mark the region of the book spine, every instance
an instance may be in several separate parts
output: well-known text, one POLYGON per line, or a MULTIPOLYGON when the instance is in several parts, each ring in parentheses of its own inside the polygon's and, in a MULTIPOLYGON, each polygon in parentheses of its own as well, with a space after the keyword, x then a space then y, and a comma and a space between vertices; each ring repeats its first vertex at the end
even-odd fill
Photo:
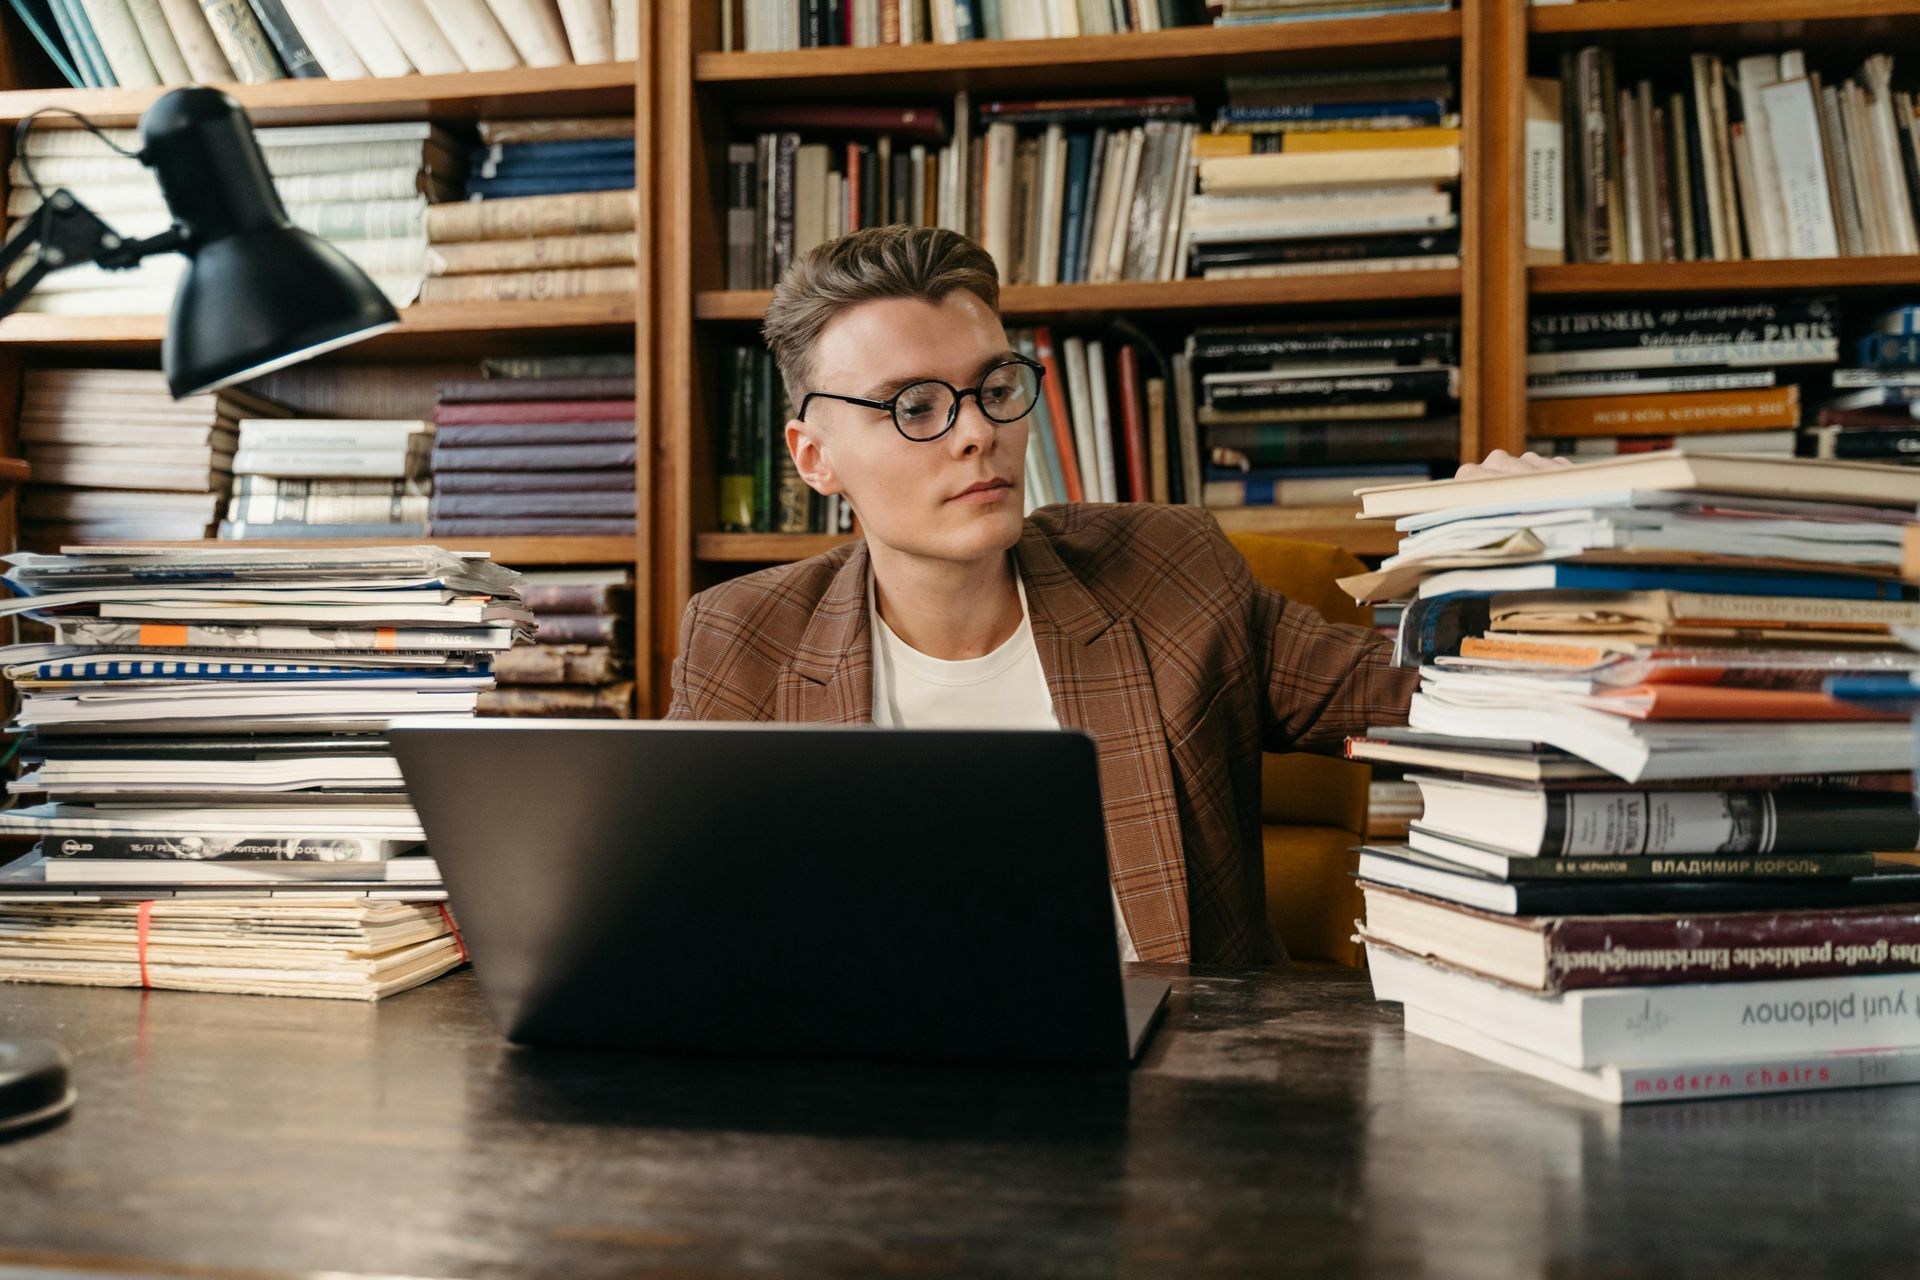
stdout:
POLYGON ((469 70, 422 0, 380 0, 379 16, 406 58, 423 74, 451 74, 469 70))
POLYGON ((297 78, 324 78, 326 73, 280 0, 248 0, 251 9, 279 57, 288 75, 297 78))
POLYGON ((540 196, 486 201, 434 204, 426 209, 426 230, 432 243, 567 236, 634 231, 638 204, 632 190, 540 196))
POLYGON ((1138 350, 1133 344, 1124 344, 1119 350, 1116 362, 1116 375, 1119 386, 1120 415, 1127 462, 1127 500, 1134 502, 1148 502, 1150 479, 1146 454, 1146 426, 1140 394, 1140 374, 1138 350))
POLYGON ((400 523, 418 523, 427 520, 429 500, 426 496, 349 497, 264 495, 235 497, 228 506, 228 521, 259 524, 272 523, 300 523, 321 525, 400 523))
MULTIPOLYGON (((637 242, 633 234, 616 232, 604 234, 532 238, 525 240, 490 240, 428 246, 423 261, 429 276, 447 276, 623 265, 636 261, 637 242)), ((746 265, 751 267, 749 244, 746 265)))
POLYGON ((628 664, 618 660, 612 648, 537 643, 501 653, 493 663, 495 680, 502 686, 551 685, 599 685, 611 683, 627 673, 628 664))
POLYGON ((635 534, 636 522, 633 517, 598 517, 558 513, 548 515, 521 517, 449 517, 429 520, 428 533, 432 536, 480 536, 493 537, 560 536, 627 537, 635 534))
POLYGON ((429 12, 469 71, 489 71, 510 69, 521 65, 521 59, 510 39, 484 0, 424 0, 429 12))
POLYGON ((1821 339, 1787 340, 1699 344, 1665 347, 1616 347, 1603 349, 1529 354, 1527 358, 1528 374, 1548 374, 1591 370, 1741 367, 1799 364, 1831 364, 1838 355, 1838 341, 1821 339))
POLYGON ((458 471, 498 471, 519 469, 548 471, 593 468, 631 468, 635 460, 635 443, 628 441, 563 445, 513 446, 493 446, 474 448, 434 448, 432 462, 438 489, 446 492, 445 485, 437 482, 442 473, 458 471))
POLYGON ((724 532, 751 532, 754 524, 754 475, 748 388, 752 376, 753 348, 738 345, 732 349, 727 416, 724 420, 720 456, 718 527, 724 532))
POLYGON ((1546 928, 1549 991, 1673 984, 1808 979, 1909 972, 1920 969, 1920 917, 1909 911, 1861 910, 1712 915, 1556 918, 1546 928))
POLYGON ((122 87, 146 87, 159 85, 161 81, 139 33, 127 0, 80 0, 82 10, 116 83, 122 87))
POLYGON ((50 8, 57 29, 68 50, 72 53, 75 69, 79 74, 83 87, 112 87, 111 72, 105 68, 104 56, 97 53, 97 45, 79 7, 79 0, 50 0, 50 8))
POLYGON ((1545 828, 1538 847, 1541 855, 1647 855, 1690 854, 1709 849, 1717 854, 1789 855, 1899 849, 1911 850, 1920 845, 1920 819, 1904 796, 1841 797, 1756 792, 1581 792, 1547 793, 1545 828))
POLYGON ((521 597, 524 604, 538 615, 554 614, 611 616, 621 614, 631 605, 632 585, 592 583, 551 583, 527 582, 522 585, 521 597))
POLYGON ((1458 419, 1444 418, 1398 422, 1361 422, 1242 425, 1223 424, 1208 428, 1208 441, 1213 448, 1234 450, 1254 466, 1280 466, 1351 462, 1445 459, 1458 451, 1458 419))
POLYGON ((486 0, 498 22, 506 32, 524 64, 530 67, 549 67, 569 64, 572 60, 563 21, 554 0, 486 0))
POLYGON ((159 0, 128 0, 129 11, 161 85, 182 85, 191 83, 194 79, 182 51, 172 34, 159 0))
POLYGON ((485 716, 527 717, 632 718, 634 690, 632 681, 590 687, 568 686, 538 686, 498 688, 480 693, 478 701, 478 714, 485 716))
POLYGON ((629 396, 609 399, 546 399, 525 401, 491 400, 464 402, 442 402, 436 409, 436 422, 442 426, 468 424, 573 424, 618 422, 630 425, 634 415, 634 399, 629 396))
POLYGON ((542 300, 561 298, 615 296, 632 296, 637 290, 637 271, 630 267, 599 267, 588 268, 430 277, 422 284, 419 299, 423 305, 542 300))
POLYGON ((481 362, 483 375, 489 379, 551 380, 565 378, 581 378, 624 377, 631 383, 637 359, 629 353, 579 356, 485 356, 481 362))
POLYGON ((428 515, 438 525, 449 519, 488 517, 591 517, 616 516, 633 517, 636 513, 637 497, 630 487, 627 491, 609 490, 564 494, 513 493, 507 494, 435 494, 428 515))
POLYGON ((217 42, 237 81, 246 85, 286 78, 286 73, 258 21, 244 0, 199 0, 199 4, 217 42))
POLYGON ((1439 400, 1456 398, 1458 389, 1458 371, 1452 367, 1333 377, 1312 377, 1259 382, 1233 382, 1204 385, 1206 403, 1223 408, 1285 407, 1309 403, 1341 404, 1380 400, 1439 400))
POLYGON ((50 837, 42 842, 44 856, 78 861, 111 859, 210 861, 237 860, 272 862, 302 861, 353 862, 378 862, 419 851, 422 843, 416 840, 395 840, 348 835, 316 837, 249 837, 220 832, 166 836, 123 836, 101 835, 50 837))
POLYGON ((728 149, 727 275, 727 287, 732 290, 747 290, 755 287, 755 248, 760 232, 757 215, 756 148, 751 144, 733 144, 728 149))
POLYGON ((431 484, 424 479, 366 480, 320 480, 301 478, 280 478, 255 475, 236 475, 233 483, 232 496, 236 499, 266 497, 287 500, 315 498, 375 498, 383 501, 428 493, 431 484))
MULTIPOLYGON (((1680 335, 1688 340, 1752 341, 1794 337, 1834 337, 1840 314, 1832 300, 1781 300, 1677 306, 1658 309, 1642 306, 1596 311, 1551 312, 1529 317, 1529 351, 1576 350, 1580 345, 1614 347, 1648 341, 1643 335, 1680 335)), ((1651 345, 1666 345, 1656 338, 1651 345)))
MULTIPOLYGON (((479 379, 458 379, 438 383, 437 398, 440 404, 568 400, 596 401, 633 400, 637 381, 630 374, 574 375, 540 378, 492 375, 479 379)), ((627 367, 632 367, 628 356, 627 367)))
POLYGON ((599 491, 633 488, 634 476, 624 469, 605 469, 559 469, 550 471, 498 470, 451 471, 434 477, 431 484, 436 493, 545 492, 599 491))

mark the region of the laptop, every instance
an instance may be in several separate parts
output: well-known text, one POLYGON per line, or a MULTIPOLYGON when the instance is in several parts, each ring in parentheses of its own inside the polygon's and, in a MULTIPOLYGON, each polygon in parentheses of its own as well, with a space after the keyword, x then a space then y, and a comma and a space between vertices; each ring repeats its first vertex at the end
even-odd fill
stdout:
POLYGON ((389 735, 495 1021, 509 1041, 531 1045, 793 1057, 1123 1067, 1138 1055, 1168 995, 1166 982, 1121 976, 1094 746, 1081 732, 912 730, 780 724, 480 720, 453 726, 395 720, 389 735))

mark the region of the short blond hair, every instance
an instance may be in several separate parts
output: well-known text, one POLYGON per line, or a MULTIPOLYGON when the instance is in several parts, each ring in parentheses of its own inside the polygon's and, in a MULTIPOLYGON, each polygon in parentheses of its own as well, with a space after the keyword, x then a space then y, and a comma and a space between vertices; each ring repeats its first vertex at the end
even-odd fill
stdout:
POLYGON ((997 312, 999 287, 997 269, 991 256, 973 240, 945 228, 893 225, 859 230, 815 247, 786 271, 777 284, 761 329, 792 402, 797 406, 806 392, 815 342, 830 322, 847 309, 865 302, 896 298, 915 298, 938 304, 956 290, 968 290, 997 312))

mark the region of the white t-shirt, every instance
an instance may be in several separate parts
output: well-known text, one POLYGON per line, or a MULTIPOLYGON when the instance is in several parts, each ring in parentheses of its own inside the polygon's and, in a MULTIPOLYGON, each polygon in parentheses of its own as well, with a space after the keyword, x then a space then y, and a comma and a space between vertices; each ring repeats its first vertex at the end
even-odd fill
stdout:
MULTIPOLYGON (((872 634, 874 723, 883 727, 948 728, 1059 729, 1033 635, 1024 584, 1017 570, 1015 576, 1023 616, 1015 633, 993 651, 981 657, 961 660, 939 660, 915 650, 889 628, 877 610, 872 572, 867 576, 867 601, 872 634)), ((1138 958, 1114 892, 1113 903, 1121 959, 1130 961, 1138 958)))

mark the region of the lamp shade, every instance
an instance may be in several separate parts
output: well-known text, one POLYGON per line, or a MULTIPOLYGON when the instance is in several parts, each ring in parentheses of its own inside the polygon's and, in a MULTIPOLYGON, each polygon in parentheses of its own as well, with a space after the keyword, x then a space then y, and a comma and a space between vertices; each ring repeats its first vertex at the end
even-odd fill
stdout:
POLYGON ((189 265, 174 300, 162 354, 163 373, 175 398, 210 390, 355 342, 398 323, 394 307, 362 270, 337 249, 289 221, 256 142, 246 112, 223 91, 197 86, 174 90, 156 101, 141 120, 142 158, 153 170, 183 237, 189 265))

